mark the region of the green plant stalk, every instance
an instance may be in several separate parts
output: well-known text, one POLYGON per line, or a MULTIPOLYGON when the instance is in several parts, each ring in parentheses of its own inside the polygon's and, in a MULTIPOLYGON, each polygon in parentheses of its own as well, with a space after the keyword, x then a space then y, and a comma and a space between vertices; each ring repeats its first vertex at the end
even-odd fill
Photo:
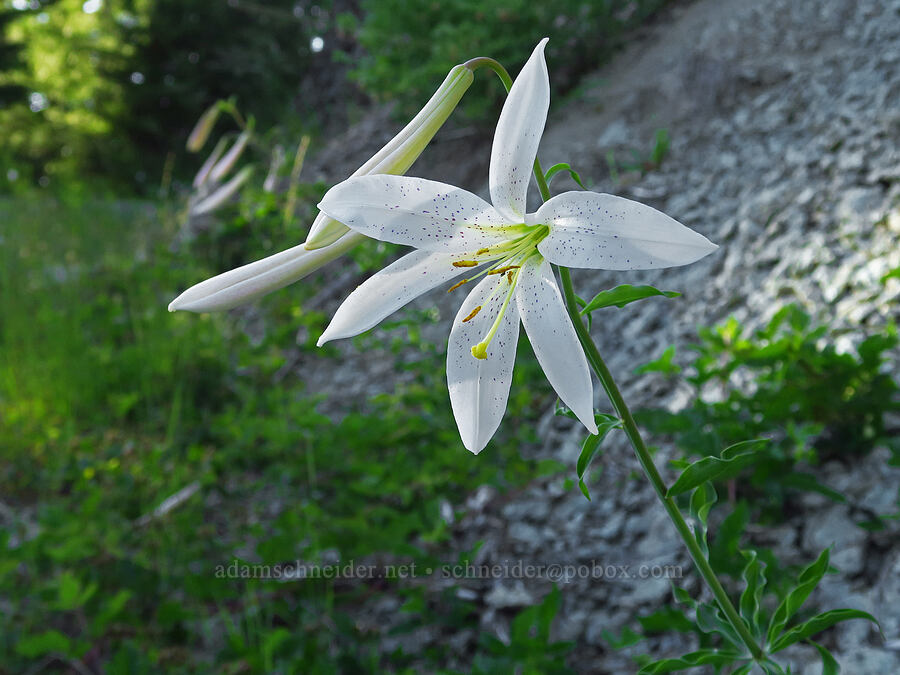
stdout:
MULTIPOLYGON (((655 465, 630 411, 609 370, 598 351, 579 313, 569 269, 560 265, 559 269, 566 307, 589 362, 600 381, 636 453, 638 460, 689 552, 697 568, 729 622, 745 644, 753 658, 758 661, 764 658, 764 654, 746 624, 741 618, 702 551, 673 498, 667 496, 667 488, 655 465)), ((466 62, 465 66, 474 71, 480 67, 488 67, 498 75, 508 92, 512 85, 512 79, 500 63, 488 57, 480 57, 466 62)), ((534 174, 544 203, 551 197, 544 173, 539 162, 535 157, 534 174)))
POLYGON ((588 360, 599 379, 623 425, 624 430, 647 477, 688 550, 694 563, 729 622, 744 642, 753 658, 759 661, 763 656, 763 652, 737 611, 700 548, 673 498, 667 496, 667 488, 653 461, 630 411, 608 368, 599 353, 578 312, 569 269, 564 267, 559 267, 566 307, 580 341, 585 349, 588 360))

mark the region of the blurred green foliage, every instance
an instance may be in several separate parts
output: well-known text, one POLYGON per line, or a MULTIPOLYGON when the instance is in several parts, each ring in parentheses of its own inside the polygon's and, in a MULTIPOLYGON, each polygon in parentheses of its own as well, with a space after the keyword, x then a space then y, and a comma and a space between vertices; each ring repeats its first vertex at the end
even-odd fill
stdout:
MULTIPOLYGON (((21 0, 0 12, 0 124, 5 134, 0 163, 18 174, 19 183, 57 184, 75 177, 147 194, 172 174, 184 179, 196 165, 182 150, 187 134, 202 112, 218 99, 234 98, 243 112, 256 118, 263 133, 285 138, 333 127, 335 119, 345 120, 358 97, 346 81, 347 70, 367 94, 380 100, 398 100, 401 115, 418 110, 453 65, 479 55, 495 56, 515 74, 540 38, 548 35, 555 93, 570 90, 582 74, 604 62, 624 40, 624 33, 656 11, 667 0, 559 0, 492 5, 463 0, 449 2, 380 0, 296 0, 205 2, 194 0, 21 0)), ((488 109, 502 99, 503 89, 484 76, 463 100, 463 107, 477 123, 489 124, 488 109)), ((0 193, 17 187, 0 175, 0 193)))
MULTIPOLYGON (((524 0, 494 4, 470 0, 439 2, 432 0, 362 0, 363 18, 359 25, 348 16, 341 17, 349 30, 356 28, 358 39, 365 51, 360 61, 354 61, 353 77, 371 94, 381 99, 398 100, 403 113, 408 114, 425 101, 452 65, 480 56, 489 56, 498 60, 515 76, 539 40, 548 36, 547 57, 552 68, 554 93, 562 93, 574 87, 581 75, 603 63, 623 43, 625 31, 639 24, 665 4, 667 0, 549 0, 543 3, 524 0)), ((499 104, 505 95, 503 87, 491 82, 489 87, 477 82, 460 105, 474 117, 484 116, 490 106, 499 104)))
POLYGON ((32 0, 0 14, 0 36, 18 49, 18 59, 0 58, 0 87, 14 87, 19 96, 5 97, 0 118, 5 137, 0 162, 17 171, 23 183, 44 178, 42 184, 80 177, 103 179, 120 190, 158 186, 168 153, 181 154, 186 136, 201 113, 216 100, 234 97, 267 128, 280 123, 292 131, 315 125, 310 119, 299 118, 325 101, 304 101, 301 92, 325 77, 311 67, 313 59, 328 61, 326 56, 311 52, 311 39, 328 31, 330 2, 275 0, 264 4, 238 0, 227 2, 123 0, 32 0))
MULTIPOLYGON (((788 305, 777 312, 765 327, 751 335, 733 318, 718 327, 700 329, 700 342, 693 347, 696 355, 688 366, 686 380, 694 385, 698 396, 689 407, 674 413, 663 410, 642 410, 637 417, 650 431, 671 436, 686 456, 718 455, 723 448, 747 439, 764 438, 772 441, 757 451, 758 458, 737 483, 738 492, 751 491, 758 506, 768 506, 772 515, 780 514, 785 497, 791 489, 814 490, 840 500, 839 495, 800 470, 802 466, 833 458, 849 461, 881 444, 891 448, 894 462, 900 462, 900 446, 895 431, 886 427, 886 419, 900 409, 899 387, 895 379, 898 332, 892 323, 861 341, 854 351, 839 351, 835 345, 836 337, 827 326, 815 324, 797 305, 788 305)), ((641 368, 641 372, 658 371, 671 375, 681 370, 671 362, 674 351, 670 348, 662 358, 641 368)))
MULTIPOLYGON (((531 424, 553 399, 547 386, 530 386, 540 370, 523 340, 510 408, 517 425, 507 425, 481 461, 465 461, 448 403, 443 373, 444 347, 423 340, 419 325, 430 316, 398 317, 387 329, 395 339, 379 354, 406 372, 402 379, 367 402, 330 401, 330 416, 319 411, 320 399, 297 374, 305 358, 327 359, 330 352, 313 348, 327 317, 302 307, 321 287, 312 280, 268 297, 258 308, 259 325, 241 315, 169 314, 164 307, 179 288, 259 254, 290 235, 283 221, 283 197, 252 192, 192 236, 178 235, 174 215, 150 203, 102 200, 78 194, 49 200, 42 196, 0 200, 0 410, 0 672, 21 672, 42 663, 115 673, 190 672, 341 672, 412 668, 430 670, 451 660, 450 647, 438 645, 423 655, 379 652, 380 629, 358 623, 362 606, 386 593, 415 598, 415 588, 395 579, 297 581, 215 578, 216 567, 245 562, 270 565, 375 559, 426 567, 450 558, 445 503, 457 504, 476 485, 518 486, 539 469, 520 455, 520 447, 534 438, 531 424), (157 509, 181 492, 176 505, 162 514, 157 509)), ((449 596, 424 595, 405 609, 411 632, 427 621, 477 630, 477 617, 469 602, 449 596)), ((560 662, 565 650, 539 657, 542 663, 560 662)), ((485 659, 500 658, 484 645, 485 659)), ((554 613, 544 610, 544 626, 554 613)))

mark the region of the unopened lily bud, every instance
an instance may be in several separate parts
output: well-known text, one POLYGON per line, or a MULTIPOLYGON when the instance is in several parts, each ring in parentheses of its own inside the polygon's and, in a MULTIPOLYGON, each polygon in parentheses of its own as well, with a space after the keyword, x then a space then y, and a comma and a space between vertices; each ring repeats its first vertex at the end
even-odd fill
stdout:
POLYGON ((249 178, 255 169, 251 166, 246 166, 226 183, 210 195, 200 201, 190 210, 191 214, 195 216, 204 214, 214 210, 223 204, 235 194, 238 190, 249 178))
POLYGON ((199 188, 206 183, 212 169, 220 159, 227 146, 227 139, 222 137, 216 145, 213 151, 201 167, 193 181, 193 188, 199 188))
MULTIPOLYGON (((430 100, 409 124, 352 175, 385 174, 402 175, 410 168, 455 108, 471 84, 474 78, 473 71, 463 65, 456 65, 430 100)), ((350 228, 320 213, 313 224, 305 244, 308 249, 312 250, 326 246, 343 236, 350 228)))
POLYGON ((244 150, 250 138, 250 131, 249 129, 242 132, 232 146, 220 161, 214 166, 210 172, 209 177, 213 182, 219 182, 233 167, 244 150))
POLYGON ((273 150, 271 158, 268 172, 263 184, 263 190, 270 193, 275 192, 277 185, 278 174, 285 162, 285 155, 284 148, 280 145, 276 145, 273 150))
POLYGON ((197 122, 190 134, 186 143, 186 147, 189 152, 198 152, 205 145, 221 111, 218 102, 203 113, 197 122))
POLYGON ((256 299, 268 293, 288 285, 304 277, 342 255, 367 238, 363 235, 351 232, 332 245, 313 251, 306 250, 302 244, 268 257, 229 271, 204 281, 187 289, 167 306, 170 311, 182 310, 196 312, 206 312, 227 310, 256 299))

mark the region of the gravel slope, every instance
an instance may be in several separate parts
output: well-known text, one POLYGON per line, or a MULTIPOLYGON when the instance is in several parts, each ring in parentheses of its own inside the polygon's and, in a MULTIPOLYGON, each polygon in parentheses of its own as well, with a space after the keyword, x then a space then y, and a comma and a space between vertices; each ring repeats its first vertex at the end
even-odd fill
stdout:
MULTIPOLYGON (((657 357, 667 345, 692 342, 698 325, 712 325, 731 315, 752 327, 765 323, 779 306, 792 300, 844 332, 845 349, 896 317, 900 280, 879 283, 884 272, 900 265, 900 39, 900 2, 883 0, 758 0, 702 0, 677 7, 566 101, 554 101, 540 153, 544 166, 566 160, 594 182, 593 189, 621 194, 652 204, 720 244, 719 252, 688 268, 642 273, 577 273, 575 281, 584 294, 620 283, 647 283, 686 291, 678 302, 645 302, 608 315, 593 330, 631 405, 683 405, 684 393, 655 378, 630 375, 635 365, 657 357), (626 160, 630 148, 648 147, 657 127, 669 130, 672 147, 662 166, 644 177, 625 173, 616 182, 609 176, 607 153, 626 160)), ((685 565, 684 586, 699 588, 670 526, 646 484, 627 478, 636 466, 626 447, 611 443, 594 504, 562 486, 559 478, 541 480, 518 494, 501 498, 485 488, 469 498, 470 513, 456 528, 461 550, 482 539, 482 562, 580 563, 685 565)), ((871 611, 882 619, 887 645, 863 622, 844 623, 827 637, 846 672, 862 675, 900 671, 900 546, 896 531, 870 534, 855 526, 859 513, 819 498, 807 498, 804 513, 779 528, 759 533, 758 540, 796 564, 808 561, 830 543, 839 574, 830 576, 813 599, 824 607, 851 606, 871 611)), ((565 585, 557 634, 580 644, 572 662, 579 672, 618 673, 634 670, 626 652, 609 652, 600 632, 618 630, 635 615, 668 599, 668 580, 578 580, 565 585)), ((464 129, 443 134, 413 172, 485 192, 490 139, 464 129)), ((884 451, 853 466, 827 465, 818 471, 822 481, 846 492, 857 504, 883 512, 895 510, 900 469, 886 468, 884 451)), ((347 345, 344 365, 335 373, 333 361, 302 364, 312 390, 340 389, 344 399, 382 388, 389 374, 378 370, 380 361, 347 345)), ((377 149, 393 128, 378 111, 322 152, 319 174, 332 181, 377 149)), ((470 592, 483 600, 483 623, 503 637, 514 608, 537 601, 548 584, 502 580, 472 582, 470 592)), ((547 414, 543 453, 573 465, 581 432, 547 414)), ((435 340, 445 339, 456 299, 436 292, 415 306, 437 305, 444 320, 433 329, 435 340)), ((821 672, 812 648, 792 651, 795 673, 821 672)), ((357 279, 345 279, 319 301, 329 312, 357 279)), ((685 646, 669 636, 652 645, 656 655, 681 653, 685 646)), ((422 643, 446 636, 420 635, 422 643)), ((456 636, 462 646, 470 636, 456 636)))

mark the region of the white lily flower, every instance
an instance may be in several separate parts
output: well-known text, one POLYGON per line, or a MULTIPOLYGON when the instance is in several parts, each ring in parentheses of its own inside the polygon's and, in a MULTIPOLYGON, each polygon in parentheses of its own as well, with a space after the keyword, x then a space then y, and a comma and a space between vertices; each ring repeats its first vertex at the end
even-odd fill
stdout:
MULTIPOLYGON (((248 302, 295 282, 345 253, 365 239, 340 222, 321 212, 315 220, 304 243, 204 281, 186 290, 168 305, 169 311, 181 310, 203 312, 227 310, 248 302)), ((416 117, 377 153, 357 170, 354 175, 379 174, 402 174, 413 164, 455 108, 474 79, 473 71, 464 65, 457 65, 451 70, 446 79, 416 117)), ((227 173, 248 140, 243 135, 220 161, 225 146, 218 146, 201 172, 203 182, 221 166, 226 169, 220 174, 227 173)))
POLYGON ((549 263, 570 267, 617 270, 661 268, 692 263, 718 248, 704 237, 654 209, 620 197, 590 192, 568 192, 550 199, 534 213, 526 214, 526 192, 549 106, 549 82, 544 55, 545 39, 538 45, 517 78, 504 105, 494 137, 489 176, 492 204, 460 188, 429 180, 397 176, 355 176, 329 190, 319 205, 320 210, 365 236, 418 248, 369 278, 346 298, 319 340, 319 344, 364 332, 416 297, 465 273, 470 275, 449 289, 480 279, 462 305, 454 321, 448 343, 447 376, 452 408, 464 446, 475 454, 482 450, 495 432, 506 409, 521 319, 541 367, 558 395, 592 434, 597 432, 593 414, 593 390, 588 365, 549 263))

